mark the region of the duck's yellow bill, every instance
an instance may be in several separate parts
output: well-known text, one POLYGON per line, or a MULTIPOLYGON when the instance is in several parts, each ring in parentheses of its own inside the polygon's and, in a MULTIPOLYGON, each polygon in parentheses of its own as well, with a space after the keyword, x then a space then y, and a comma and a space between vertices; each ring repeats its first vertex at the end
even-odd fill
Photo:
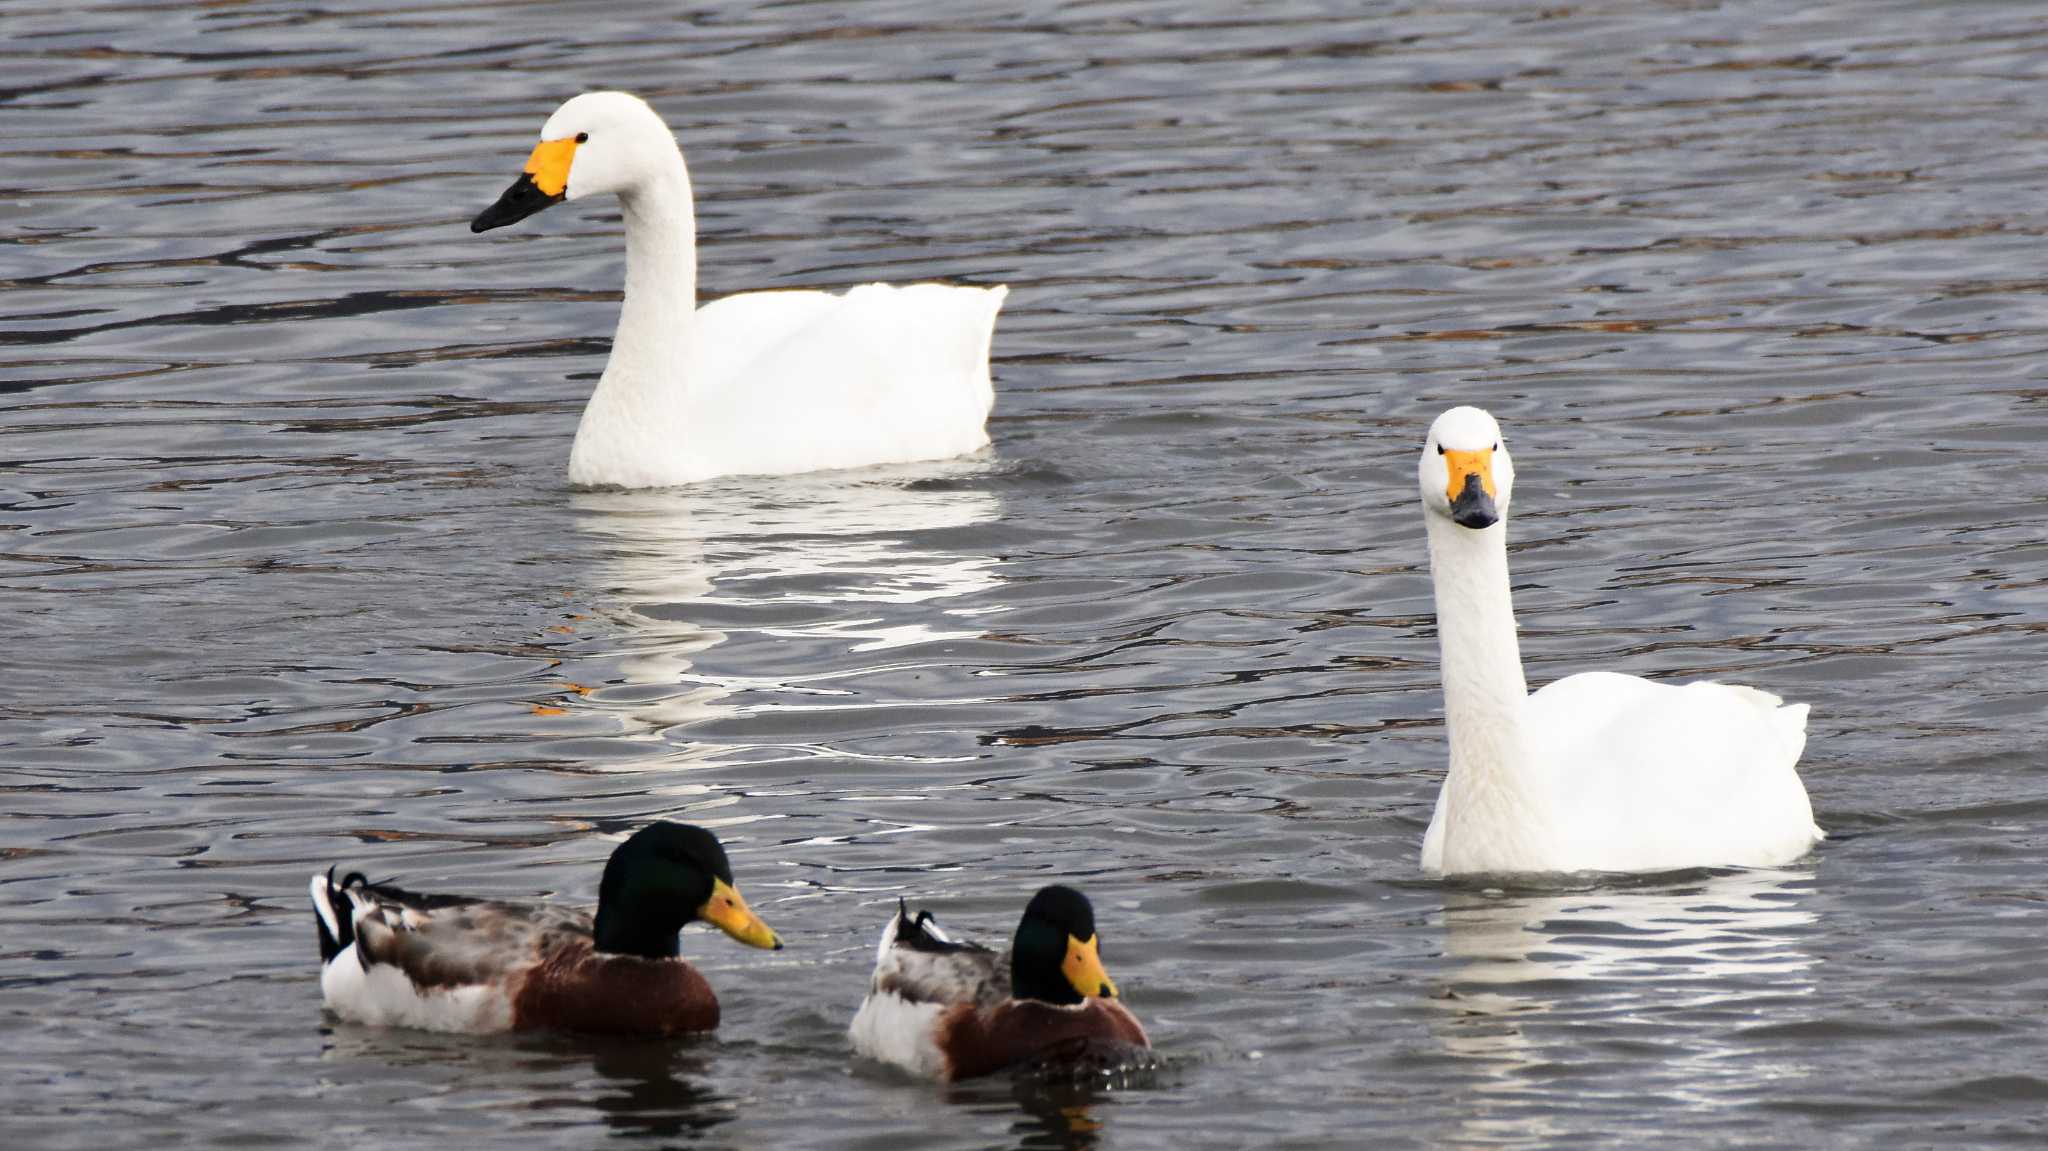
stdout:
POLYGON ((712 896, 695 912, 699 918, 714 925, 736 941, 761 949, 780 949, 782 944, 778 937, 748 906, 737 890, 723 880, 715 879, 712 896))
POLYGON ((1070 984, 1082 997, 1116 998, 1119 993, 1099 959, 1097 936, 1092 935, 1085 941, 1069 936, 1066 954, 1062 964, 1062 971, 1070 984))

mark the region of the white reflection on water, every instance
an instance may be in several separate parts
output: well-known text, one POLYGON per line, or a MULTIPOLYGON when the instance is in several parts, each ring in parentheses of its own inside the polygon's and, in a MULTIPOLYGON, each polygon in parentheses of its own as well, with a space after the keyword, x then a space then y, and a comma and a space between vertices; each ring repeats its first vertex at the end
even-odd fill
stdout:
MULTIPOLYGON (((578 530, 600 543, 587 600, 589 613, 605 621, 577 651, 572 690, 580 702, 616 715, 627 738, 662 739, 672 729, 809 697, 824 706, 849 694, 832 683, 875 662, 830 658, 979 635, 981 607, 930 605, 996 587, 998 559, 923 538, 930 533, 990 523, 1002 513, 999 498, 983 488, 932 486, 984 472, 986 462, 962 461, 905 468, 731 481, 672 490, 576 492, 572 497, 578 530), (743 660, 749 671, 708 671, 699 666, 706 651, 749 632, 779 658, 743 660)), ((682 749, 685 758, 715 749, 682 749)))
POLYGON ((1819 960, 1803 946, 1816 914, 1800 906, 1814 878, 1810 869, 1785 869, 1712 875, 1675 886, 1546 894, 1446 890, 1444 915, 1446 955, 1457 962, 1435 1030, 1445 1052, 1468 1062, 1461 1117, 1450 1143, 1520 1144, 1545 1142, 1574 1131, 1571 1106, 1632 1111, 1651 1092, 1660 1100, 1657 1114, 1714 1109, 1754 1099, 1809 1073, 1809 1065, 1745 1029, 1806 1018, 1819 960), (1628 1080, 1627 1096, 1607 1092, 1601 1080, 1628 1080), (1632 1064, 1625 1078, 1597 1070, 1620 1062, 1632 1064))

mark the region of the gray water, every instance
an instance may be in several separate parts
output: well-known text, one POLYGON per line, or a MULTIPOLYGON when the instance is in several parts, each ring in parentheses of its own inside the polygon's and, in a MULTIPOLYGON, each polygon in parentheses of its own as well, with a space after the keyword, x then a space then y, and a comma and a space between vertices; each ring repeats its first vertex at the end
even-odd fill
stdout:
POLYGON ((4 11, 0 513, 0 763, 0 1123, 6 1147, 959 1147, 2037 1145, 2048 1132, 2048 803, 2042 748, 2048 224, 2048 16, 2030 4, 1648 2, 1375 4, 873 3, 333 5, 10 3, 4 11), (893 279, 1005 284, 991 450, 944 465, 630 493, 571 490, 563 479, 570 438, 615 320, 623 247, 614 203, 582 201, 482 238, 463 225, 508 183, 555 102, 595 86, 638 90, 671 119, 697 180, 705 294, 893 279), (1796 868, 1505 893, 1425 882, 1415 857, 1446 757, 1413 459, 1430 418, 1459 401, 1490 406, 1516 449, 1515 590, 1533 682, 1591 668, 1747 682, 1813 706, 1804 774, 1829 842, 1796 868), (587 903, 615 837, 658 816, 715 826, 753 903, 790 943, 773 955, 686 933, 727 1010, 715 1039, 657 1044, 379 1032, 323 1018, 305 876, 337 860, 432 889, 587 903), (850 1059, 844 1039, 884 917, 907 894, 970 935, 1005 937, 1030 890, 1058 877, 1095 896, 1109 966, 1171 1066, 1134 1087, 925 1086, 850 1059))

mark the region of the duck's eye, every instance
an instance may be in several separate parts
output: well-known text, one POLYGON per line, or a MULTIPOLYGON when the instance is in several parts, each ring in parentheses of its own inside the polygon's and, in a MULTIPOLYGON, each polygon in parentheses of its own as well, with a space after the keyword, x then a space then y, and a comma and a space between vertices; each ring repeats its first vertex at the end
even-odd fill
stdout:
POLYGON ((589 134, 586 132, 579 132, 575 138, 578 144, 582 144, 587 142, 589 138, 589 134))
POLYGON ((1443 445, 1439 444, 1437 446, 1438 454, 1441 456, 1446 454, 1446 450, 1443 445))

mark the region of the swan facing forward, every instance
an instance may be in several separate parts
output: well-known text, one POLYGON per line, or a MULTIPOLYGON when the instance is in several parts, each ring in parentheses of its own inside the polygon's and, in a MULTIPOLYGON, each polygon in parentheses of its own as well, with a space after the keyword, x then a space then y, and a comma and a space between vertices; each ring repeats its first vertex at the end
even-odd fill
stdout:
POLYGON ((1822 837, 1795 766, 1804 748, 1807 708, 1755 689, 1701 681, 1677 686, 1604 671, 1571 675, 1529 695, 1520 660, 1507 566, 1506 520, 1515 473, 1496 421, 1480 408, 1458 407, 1442 414, 1431 427, 1418 468, 1438 618, 1450 764, 1422 845, 1422 869, 1440 875, 1663 871, 1703 866, 1775 866, 1800 857, 1822 837))
POLYGON ((946 458, 986 446, 985 423, 994 399, 988 359, 995 318, 1007 290, 924 283, 901 287, 871 283, 840 294, 796 290, 742 293, 697 307, 694 202, 685 162, 669 128, 646 102, 623 92, 592 92, 571 98, 548 119, 519 179, 471 224, 474 233, 509 225, 561 201, 610 192, 620 197, 628 251, 624 300, 609 360, 582 417, 571 452, 568 478, 575 484, 633 487, 669 486, 734 474, 779 474, 946 458))

